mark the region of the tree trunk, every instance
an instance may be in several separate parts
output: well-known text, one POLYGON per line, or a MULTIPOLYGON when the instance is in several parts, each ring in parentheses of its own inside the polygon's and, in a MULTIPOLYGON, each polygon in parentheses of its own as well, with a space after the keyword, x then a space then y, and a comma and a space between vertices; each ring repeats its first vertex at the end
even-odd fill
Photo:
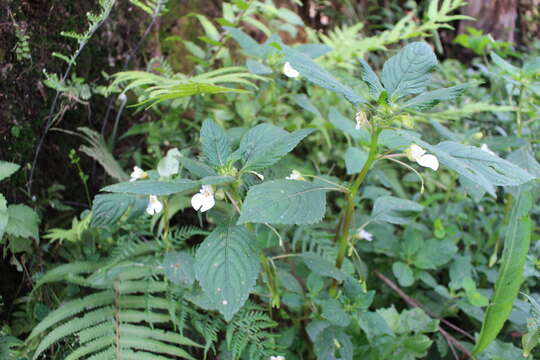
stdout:
POLYGON ((469 0, 469 4, 463 9, 462 14, 477 18, 477 21, 463 21, 460 23, 459 30, 460 33, 466 33, 466 28, 470 26, 482 30, 486 33, 491 34, 494 39, 502 41, 514 42, 515 38, 515 31, 517 16, 518 0, 469 0))

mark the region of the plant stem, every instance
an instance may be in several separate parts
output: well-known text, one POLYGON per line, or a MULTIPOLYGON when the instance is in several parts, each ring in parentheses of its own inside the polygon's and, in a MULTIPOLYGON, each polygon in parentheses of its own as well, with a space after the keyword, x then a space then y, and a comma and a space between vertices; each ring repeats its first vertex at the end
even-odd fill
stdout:
MULTIPOLYGON (((342 223, 341 232, 338 241, 338 252, 336 262, 336 266, 338 269, 342 266, 346 253, 348 243, 350 226, 351 220, 354 214, 355 206, 355 197, 377 155, 378 143, 378 139, 381 129, 375 127, 372 131, 369 153, 366 162, 354 182, 347 196, 347 206, 342 223)), ((337 282, 334 283, 330 291, 331 295, 335 295, 337 288, 337 282)))
POLYGON ((516 117, 517 127, 517 135, 518 137, 522 137, 523 124, 522 117, 522 106, 524 91, 524 87, 522 84, 520 87, 518 101, 518 105, 516 117))

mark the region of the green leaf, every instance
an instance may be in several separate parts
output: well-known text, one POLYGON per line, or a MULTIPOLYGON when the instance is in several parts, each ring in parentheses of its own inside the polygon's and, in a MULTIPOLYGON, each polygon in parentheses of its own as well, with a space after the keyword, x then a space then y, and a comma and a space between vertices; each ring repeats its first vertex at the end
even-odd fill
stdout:
POLYGON ((354 104, 364 103, 367 101, 359 96, 351 89, 337 80, 334 76, 320 66, 308 56, 297 50, 286 45, 282 45, 284 56, 283 62, 289 62, 292 66, 292 67, 308 80, 339 95, 343 95, 347 100, 354 104))
POLYGON ((95 196, 92 206, 92 218, 90 226, 93 227, 104 227, 114 224, 125 214, 127 210, 131 208, 130 218, 134 218, 141 215, 147 206, 148 202, 148 198, 140 196, 125 194, 101 194, 95 196))
POLYGON ((0 196, 0 243, 2 243, 2 239, 8 223, 9 215, 8 211, 7 210, 7 202, 3 195, 1 193, 0 196))
POLYGON ((264 75, 273 73, 273 70, 269 67, 257 61, 256 61, 249 59, 246 62, 246 66, 248 70, 254 74, 259 75, 264 75))
POLYGON ((168 150, 167 155, 159 161, 158 165, 157 170, 160 176, 164 177, 168 177, 173 175, 178 174, 179 168, 179 160, 182 156, 177 148, 172 149, 168 150))
POLYGON ((163 261, 163 266, 165 270, 165 274, 169 280, 175 284, 187 286, 191 286, 195 279, 195 274, 194 265, 195 261, 193 257, 186 252, 170 252, 166 253, 163 261))
POLYGON ((523 74, 530 77, 539 76, 540 76, 540 57, 535 57, 535 58, 528 60, 523 66, 522 70, 523 74))
POLYGON ((260 170, 274 164, 293 149, 305 137, 314 131, 314 129, 302 129, 291 133, 269 124, 260 124, 249 130, 242 138, 238 151, 244 162, 243 166, 243 170, 260 170))
POLYGON ((303 260, 307 267, 313 272, 321 276, 330 277, 339 281, 343 281, 346 279, 347 275, 340 270, 335 267, 335 265, 330 262, 319 255, 314 253, 302 253, 300 256, 303 260))
POLYGON ((383 221, 395 224, 408 224, 410 221, 405 215, 410 212, 418 212, 423 210, 423 206, 415 202, 408 200, 390 196, 381 196, 375 200, 371 216, 372 221, 383 221))
POLYGON ((349 336, 341 329, 331 326, 324 329, 319 333, 314 342, 314 350, 318 360, 328 360, 332 359, 351 360, 353 359, 353 346, 349 336), (341 355, 337 358, 336 352, 337 352, 341 355))
POLYGON ((423 244, 414 261, 415 266, 421 269, 436 269, 450 261, 457 252, 457 247, 453 242, 446 240, 448 241, 433 239, 429 239, 423 244))
POLYGON ((523 280, 523 273, 531 239, 532 225, 529 213, 531 209, 533 201, 531 192, 526 189, 519 188, 516 196, 513 200, 513 205, 505 235, 504 247, 499 275, 495 284, 495 288, 484 318, 480 335, 473 351, 475 355, 483 351, 497 336, 511 312, 513 303, 516 298, 523 280))
POLYGON ((261 45, 256 42, 253 38, 241 30, 233 27, 224 26, 223 28, 227 30, 231 35, 233 39, 237 41, 240 46, 245 53, 251 56, 259 58, 264 58, 268 50, 264 50, 268 47, 267 46, 261 45))
POLYGON ((412 285, 414 282, 414 276, 412 270, 407 264, 400 262, 395 262, 392 266, 392 270, 394 275, 398 280, 399 284, 403 287, 407 287, 412 285))
POLYGON ((302 108, 310 112, 316 116, 321 117, 322 117, 321 113, 319 111, 313 104, 306 94, 296 94, 294 98, 297 104, 302 108))
POLYGON ((488 306, 489 300, 478 291, 476 285, 474 281, 471 277, 468 276, 463 279, 462 285, 466 293, 466 295, 470 303, 474 306, 481 307, 488 306))
POLYGON ((323 44, 303 44, 296 46, 295 49, 308 56, 312 59, 315 59, 324 55, 332 50, 333 49, 328 46, 323 44))
POLYGON ((144 195, 157 195, 155 196, 169 195, 189 190, 193 190, 199 187, 200 182, 187 179, 178 179, 170 181, 146 180, 139 180, 131 182, 125 182, 107 186, 101 190, 116 193, 126 193, 144 195))
POLYGON ((250 222, 255 223, 290 224, 311 224, 321 221, 325 213, 326 207, 326 193, 329 189, 319 184, 314 184, 306 181, 294 180, 273 180, 258 185, 252 186, 249 190, 244 203, 242 209, 238 224, 242 224, 250 222))
POLYGON ((16 164, 9 162, 4 161, 0 161, 0 181, 1 181, 10 176, 17 171, 20 167, 18 164, 16 164))
POLYGON ((226 164, 228 158, 232 152, 229 140, 223 128, 222 128, 212 121, 207 119, 203 123, 200 133, 200 135, 202 146, 202 152, 206 159, 214 166, 222 166, 226 164))
POLYGON ((431 72, 437 64, 437 59, 430 46, 423 42, 413 42, 402 49, 395 55, 384 63, 382 73, 382 81, 391 99, 395 101, 405 96, 424 92, 431 80, 431 72))
POLYGON ((344 116, 334 107, 330 107, 329 111, 328 116, 329 121, 337 128, 349 135, 356 140, 361 140, 367 143, 370 139, 370 134, 364 129, 360 128, 358 131, 355 127, 355 122, 351 119, 344 116))
POLYGON ((360 58, 359 60, 361 65, 361 75, 363 80, 365 81, 369 88, 372 99, 377 100, 379 99, 380 95, 384 89, 378 77, 375 73, 371 67, 365 60, 360 58))
POLYGON ((502 58, 494 52, 491 52, 490 55, 492 60, 494 64, 511 75, 516 75, 520 73, 520 69, 511 64, 502 58))
POLYGON ((354 147, 349 147, 345 154, 345 162, 348 175, 359 173, 362 169, 367 160, 368 156, 366 152, 358 148, 354 147))
POLYGON ((322 309, 322 316, 328 320, 332 324, 336 326, 343 327, 347 327, 350 321, 348 315, 343 309, 341 303, 337 300, 332 298, 323 302, 321 307, 322 309))
POLYGON ((435 146, 433 146, 421 140, 413 133, 401 131, 396 131, 395 135, 400 136, 426 149, 430 152, 435 154, 441 164, 455 171, 461 176, 480 186, 491 195, 495 197, 495 186, 518 186, 534 179, 535 177, 519 167, 506 160, 482 150, 478 147, 471 146, 449 141, 442 142, 435 146))
POLYGON ((253 289, 259 273, 260 268, 258 257, 252 249, 250 243, 254 241, 251 234, 244 227, 231 224, 219 226, 208 236, 197 250, 195 262, 195 269, 196 277, 204 291, 208 296, 214 299, 215 305, 228 322, 245 302, 253 289))
POLYGON ((18 205, 9 205, 7 209, 8 217, 8 222, 4 232, 11 235, 39 240, 39 218, 36 212, 31 208, 25 205, 16 204, 18 205))
POLYGON ((425 92, 406 102, 401 106, 404 110, 415 111, 425 111, 431 109, 442 101, 450 101, 460 96, 468 86, 467 84, 446 88, 425 92))

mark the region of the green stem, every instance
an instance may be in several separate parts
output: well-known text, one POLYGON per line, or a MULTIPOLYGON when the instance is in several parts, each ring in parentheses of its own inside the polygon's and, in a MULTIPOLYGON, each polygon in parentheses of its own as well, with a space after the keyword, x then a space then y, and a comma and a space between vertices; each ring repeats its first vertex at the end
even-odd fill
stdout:
MULTIPOLYGON (((370 146, 368 157, 364 165, 354 182, 347 197, 347 208, 346 208, 343 220, 343 225, 341 229, 341 234, 338 240, 338 252, 336 262, 336 267, 339 269, 342 265, 345 258, 348 243, 351 220, 354 214, 355 208, 355 197, 377 155, 378 143, 378 137, 381 130, 377 128, 372 130, 370 146)), ((330 294, 335 295, 337 288, 337 284, 335 281, 330 294)))
POLYGON ((524 87, 522 84, 520 87, 518 101, 518 105, 516 117, 517 125, 517 135, 518 137, 522 137, 523 124, 522 117, 522 104, 524 92, 524 87))

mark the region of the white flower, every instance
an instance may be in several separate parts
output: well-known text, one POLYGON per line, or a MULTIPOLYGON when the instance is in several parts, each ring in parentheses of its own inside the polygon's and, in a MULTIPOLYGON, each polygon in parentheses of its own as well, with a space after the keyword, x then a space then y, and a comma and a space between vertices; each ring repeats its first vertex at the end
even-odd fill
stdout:
POLYGON ((373 240, 373 234, 367 231, 363 228, 359 228, 357 231, 357 237, 362 240, 371 241, 373 240))
POLYGON ((200 192, 194 195, 191 200, 192 207, 197 211, 205 212, 210 209, 215 205, 214 192, 211 185, 202 185, 200 192))
POLYGON ((415 144, 411 144, 411 146, 405 150, 405 153, 409 159, 409 160, 417 162, 421 166, 430 168, 435 171, 439 168, 439 162, 436 156, 430 154, 426 154, 426 150, 415 144))
POLYGON ((148 174, 140 168, 136 166, 134 166, 133 171, 130 176, 131 177, 130 182, 140 179, 144 179, 144 178, 148 177, 148 174))
POLYGON ((488 145, 484 143, 480 147, 480 149, 492 155, 496 156, 496 153, 491 150, 488 146, 488 145))
POLYGON ((361 127, 365 126, 368 122, 367 116, 363 111, 359 111, 356 115, 355 117, 356 123, 355 129, 359 131, 361 127))
POLYGON ((157 214, 161 212, 163 208, 163 204, 158 200, 157 196, 153 195, 149 195, 149 201, 148 205, 146 209, 146 212, 151 215, 157 214))
POLYGON ((291 175, 287 176, 285 179, 290 180, 305 180, 305 179, 301 174, 300 172, 296 170, 292 170, 291 175))
POLYGON ((283 72, 287 77, 291 78, 295 78, 299 76, 299 72, 295 69, 292 66, 289 62, 285 62, 284 66, 283 67, 283 72))
POLYGON ((285 357, 283 356, 272 356, 271 355, 270 360, 285 360, 285 357))

